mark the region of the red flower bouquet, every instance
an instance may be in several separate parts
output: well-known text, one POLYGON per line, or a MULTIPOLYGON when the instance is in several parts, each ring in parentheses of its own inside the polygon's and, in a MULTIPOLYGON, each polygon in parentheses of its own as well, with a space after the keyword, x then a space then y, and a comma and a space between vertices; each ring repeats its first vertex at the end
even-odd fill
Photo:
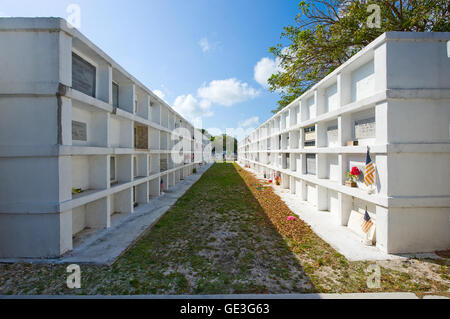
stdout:
POLYGON ((354 176, 358 176, 362 173, 360 171, 357 167, 353 167, 350 173, 350 174, 354 176))
POLYGON ((361 174, 361 171, 356 167, 352 167, 351 171, 349 172, 347 172, 347 179, 346 185, 353 187, 357 187, 356 182, 361 174))

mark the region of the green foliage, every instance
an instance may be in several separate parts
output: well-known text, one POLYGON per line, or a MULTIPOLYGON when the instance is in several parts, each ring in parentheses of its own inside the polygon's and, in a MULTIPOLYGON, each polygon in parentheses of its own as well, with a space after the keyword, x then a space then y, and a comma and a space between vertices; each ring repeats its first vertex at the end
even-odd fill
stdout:
POLYGON ((216 136, 212 138, 213 144, 212 152, 214 155, 216 151, 216 147, 217 145, 217 149, 222 149, 225 151, 227 148, 228 152, 231 148, 231 142, 233 145, 233 152, 237 154, 237 149, 238 143, 237 139, 235 137, 226 135, 227 134, 221 134, 223 135, 216 136))
POLYGON ((377 1, 369 0, 314 0, 299 2, 299 12, 295 18, 295 24, 285 27, 280 39, 287 41, 288 45, 279 44, 275 47, 271 47, 270 51, 279 60, 282 71, 274 75, 269 79, 270 91, 281 91, 281 98, 278 102, 278 108, 272 111, 275 113, 286 106, 303 93, 383 33, 389 31, 413 31, 418 32, 441 31, 450 31, 450 3, 446 0, 381 0, 377 1), (377 4, 380 8, 381 24, 380 28, 370 28, 367 22, 372 13, 367 11, 369 4, 377 4))

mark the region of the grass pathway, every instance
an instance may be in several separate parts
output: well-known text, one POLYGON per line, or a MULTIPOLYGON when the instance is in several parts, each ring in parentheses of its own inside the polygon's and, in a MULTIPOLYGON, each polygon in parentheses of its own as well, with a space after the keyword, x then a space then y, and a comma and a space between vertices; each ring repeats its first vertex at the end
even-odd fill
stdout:
POLYGON ((382 268, 381 289, 368 289, 366 284, 368 263, 348 261, 317 236, 306 224, 299 220, 287 221, 286 217, 292 214, 270 187, 266 187, 250 174, 232 163, 214 164, 201 178, 167 213, 154 228, 111 266, 81 265, 81 289, 71 290, 66 287, 65 265, 22 264, 0 265, 0 294, 184 294, 338 292, 385 291, 447 291, 449 283, 449 269, 445 259, 441 265, 415 259, 404 263, 378 263, 382 268))

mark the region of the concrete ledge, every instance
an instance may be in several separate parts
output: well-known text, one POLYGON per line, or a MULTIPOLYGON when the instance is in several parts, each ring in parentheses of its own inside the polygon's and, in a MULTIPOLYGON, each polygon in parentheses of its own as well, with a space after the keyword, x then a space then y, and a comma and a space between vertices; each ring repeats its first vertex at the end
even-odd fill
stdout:
MULTIPOLYGON (((420 299, 413 293, 396 292, 394 293, 360 293, 338 294, 323 294, 319 293, 315 294, 231 294, 227 295, 223 294, 219 295, 136 295, 130 296, 126 295, 114 296, 92 295, 93 296, 65 295, 60 295, 56 296, 50 295, 26 296, 0 296, 0 299, 173 299, 177 300, 190 299, 205 299, 214 300, 221 299, 225 300, 238 299, 242 300, 263 299, 270 300, 285 299, 298 300, 305 299, 420 299)), ((430 297, 449 298, 438 296, 428 296, 430 297)))

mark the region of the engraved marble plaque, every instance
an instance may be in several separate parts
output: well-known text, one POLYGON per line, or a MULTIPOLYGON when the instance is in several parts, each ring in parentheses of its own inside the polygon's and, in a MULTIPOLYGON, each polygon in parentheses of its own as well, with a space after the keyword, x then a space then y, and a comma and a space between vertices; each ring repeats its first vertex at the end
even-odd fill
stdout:
POLYGON ((85 141, 87 141, 87 127, 86 123, 76 121, 72 121, 72 140, 85 141))
POLYGON ((376 137, 375 124, 375 119, 374 117, 366 119, 355 121, 355 127, 354 125, 355 134, 355 138, 358 139, 370 138, 374 138, 376 137))

